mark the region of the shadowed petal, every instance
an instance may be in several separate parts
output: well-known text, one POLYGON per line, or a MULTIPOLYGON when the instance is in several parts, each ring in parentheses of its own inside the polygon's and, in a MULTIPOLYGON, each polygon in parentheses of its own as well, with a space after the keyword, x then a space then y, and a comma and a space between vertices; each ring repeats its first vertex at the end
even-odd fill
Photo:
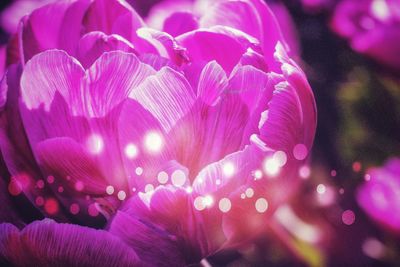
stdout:
POLYGON ((36 54, 46 50, 55 48, 62 49, 73 55, 75 54, 77 44, 80 37, 81 25, 84 14, 90 2, 89 0, 84 0, 80 1, 58 1, 35 10, 27 17, 23 19, 23 26, 21 30, 21 38, 24 63, 30 59, 36 54))
POLYGON ((114 35, 107 35, 101 32, 90 32, 82 37, 79 42, 77 56, 78 59, 85 68, 89 68, 103 53, 117 50, 131 53, 135 52, 133 45, 121 36, 113 34, 114 35))
POLYGON ((168 267, 171 266, 185 266, 184 255, 181 254, 181 248, 176 236, 170 234, 163 229, 142 218, 137 218, 130 216, 120 210, 114 218, 110 227, 109 231, 113 234, 121 239, 132 248, 135 248, 142 261, 148 262, 152 266, 168 267))
POLYGON ((51 220, 44 220, 35 222, 27 226, 21 231, 9 224, 0 224, 0 257, 17 266, 120 266, 142 266, 135 251, 124 244, 121 240, 105 231, 99 230, 68 224, 58 224, 51 220))
POLYGON ((173 36, 177 36, 185 33, 191 31, 195 30, 199 27, 198 22, 196 18, 192 13, 188 12, 176 12, 172 14, 164 21, 163 31, 167 32, 173 36))
POLYGON ((131 41, 136 30, 144 26, 144 24, 141 18, 126 2, 122 1, 96 0, 92 2, 85 15, 84 22, 86 32, 99 31, 103 32, 108 35, 114 34, 118 34, 131 41))

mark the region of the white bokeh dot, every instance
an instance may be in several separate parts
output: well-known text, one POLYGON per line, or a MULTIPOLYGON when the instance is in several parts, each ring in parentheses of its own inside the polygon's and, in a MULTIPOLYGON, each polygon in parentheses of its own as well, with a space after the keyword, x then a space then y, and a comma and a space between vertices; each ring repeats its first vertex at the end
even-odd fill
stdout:
POLYGON ((150 132, 146 134, 144 142, 146 148, 148 152, 153 153, 157 153, 161 151, 163 146, 163 140, 160 134, 156 132, 150 132))
POLYGON ((269 205, 267 200, 264 198, 260 198, 255 202, 255 206, 256 210, 260 213, 263 213, 267 211, 269 205))
POLYGON ((126 196, 126 195, 125 191, 121 190, 122 191, 119 191, 117 195, 118 199, 122 201, 125 200, 126 196))
POLYGON ((108 195, 112 195, 114 192, 114 187, 110 185, 106 187, 106 192, 108 195))
POLYGON ((248 198, 252 198, 254 195, 254 190, 251 188, 247 188, 245 192, 245 194, 248 198))
POLYGON ((186 175, 184 171, 180 170, 176 170, 172 173, 171 178, 172 184, 175 186, 180 187, 184 185, 186 181, 186 175))
POLYGON ((135 173, 140 176, 141 175, 143 174, 143 168, 139 167, 138 166, 135 170, 135 173))
POLYGON ((228 212, 231 208, 231 201, 227 198, 222 198, 219 202, 219 207, 220 211, 224 213, 228 212))
POLYGON ((157 178, 158 182, 161 184, 166 184, 168 181, 168 174, 164 171, 162 171, 158 173, 157 178))
POLYGON ((138 154, 138 149, 136 145, 132 143, 130 143, 126 145, 125 150, 125 154, 127 158, 132 159, 136 158, 138 154))
POLYGON ((104 147, 104 143, 103 139, 100 135, 96 134, 93 134, 89 136, 86 142, 86 145, 91 154, 99 154, 103 151, 104 147))
POLYGON ((235 167, 233 163, 231 162, 226 162, 225 164, 224 162, 222 169, 224 176, 228 177, 232 177, 235 173, 235 167))

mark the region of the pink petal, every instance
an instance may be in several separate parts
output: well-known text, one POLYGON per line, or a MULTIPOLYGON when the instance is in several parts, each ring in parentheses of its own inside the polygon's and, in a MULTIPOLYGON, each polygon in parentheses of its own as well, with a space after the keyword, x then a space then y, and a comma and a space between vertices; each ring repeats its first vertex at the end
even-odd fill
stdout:
POLYGON ((32 58, 35 54, 49 49, 56 48, 62 49, 74 56, 76 47, 76 46, 80 37, 80 26, 85 12, 90 2, 89 0, 71 2, 69 1, 56 2, 37 9, 30 15, 23 20, 23 26, 21 30, 21 38, 23 53, 23 58, 25 62, 32 58))
POLYGON ((86 32, 99 31, 103 32, 108 35, 114 34, 118 34, 128 40, 132 40, 136 30, 144 26, 143 22, 139 15, 126 3, 121 1, 95 0, 91 4, 85 15, 84 23, 86 32))
MULTIPOLYGON (((0 76, 2 79, 5 70, 6 62, 6 46, 0 46, 0 76)), ((0 102, 0 104, 2 107, 3 105, 0 102)))
POLYGON ((167 232, 163 229, 154 225, 151 221, 147 221, 142 218, 138 218, 132 217, 123 212, 118 212, 111 223, 109 232, 118 237, 131 247, 135 249, 140 256, 140 259, 150 264, 150 266, 186 266, 184 256, 182 253, 181 245, 175 236, 167 232))
POLYGON ((226 35, 204 30, 196 30, 177 37, 177 41, 185 48, 187 49, 189 60, 193 62, 200 62, 202 61, 207 62, 215 60, 220 64, 227 73, 230 73, 233 68, 237 63, 246 50, 238 41, 233 38, 226 35))
POLYGON ((165 67, 159 71, 156 75, 151 76, 142 83, 137 89, 132 91, 130 95, 131 98, 136 100, 156 118, 157 118, 164 130, 168 133, 175 124, 189 112, 194 103, 195 98, 192 89, 183 75, 167 67, 165 67))
POLYGON ((199 27, 198 22, 196 18, 192 13, 188 12, 175 12, 167 18, 164 22, 163 31, 167 32, 173 36, 177 36, 185 33, 191 31, 195 30, 199 27))
POLYGON ((114 182, 116 187, 124 187, 127 182, 123 171, 118 141, 115 137, 117 129, 117 119, 119 112, 117 108, 127 97, 129 93, 149 75, 154 72, 150 67, 142 63, 132 54, 116 51, 103 54, 86 73, 80 65, 72 58, 60 51, 47 51, 35 57, 27 64, 21 80, 21 89, 22 99, 21 108, 24 124, 31 144, 34 149, 38 142, 55 137, 70 137, 85 147, 91 153, 95 155, 106 178, 114 182))
POLYGON ((267 86, 268 75, 265 72, 261 71, 250 65, 246 65, 244 66, 239 66, 233 71, 229 80, 229 92, 239 94, 251 113, 253 113, 257 106, 263 93, 267 86))
POLYGON ((276 45, 281 42, 284 47, 288 50, 284 41, 280 27, 273 13, 264 1, 260 0, 247 0, 251 2, 258 12, 261 19, 262 27, 260 40, 265 58, 270 70, 279 71, 279 64, 277 64, 274 58, 274 54, 276 45))
POLYGON ((45 172, 59 178, 57 182, 64 185, 68 189, 76 193, 75 187, 78 182, 82 182, 83 186, 82 190, 78 190, 83 194, 104 195, 107 184, 93 157, 80 145, 71 138, 62 137, 58 138, 48 139, 37 144, 36 151, 39 165, 45 170, 45 172), (68 176, 70 180, 66 180, 68 176))
POLYGON ((262 30, 262 25, 260 25, 260 17, 257 11, 250 1, 221 1, 213 5, 204 16, 200 19, 200 26, 206 28, 217 25, 226 26, 242 31, 260 40, 261 40, 262 30))
POLYGON ((36 163, 29 144, 18 108, 19 86, 21 70, 20 66, 12 65, 8 70, 0 86, 1 94, 4 98, 5 104, 2 108, 1 114, 0 145, 1 151, 8 171, 17 182, 20 178, 25 181, 20 183, 23 185, 22 190, 28 199, 33 203, 35 203, 35 197, 42 193, 52 194, 46 190, 42 192, 35 187, 35 181, 43 177, 36 163))
POLYGON ((122 155, 122 159, 126 175, 131 177, 129 181, 130 189, 134 188, 138 191, 143 190, 147 184, 151 184, 157 179, 157 175, 163 163, 170 159, 168 144, 163 129, 158 121, 149 111, 145 109, 137 102, 130 99, 123 104, 118 121, 118 130, 119 148, 122 155), (159 150, 153 149, 152 144, 147 141, 152 134, 161 141, 159 150), (139 166, 143 172, 135 171, 139 166))
POLYGON ((89 68, 103 53, 117 50, 132 53, 135 51, 133 45, 129 43, 126 39, 118 35, 107 35, 101 32, 90 32, 82 37, 79 42, 78 48, 77 57, 81 63, 85 68, 89 68))
POLYGON ((151 66, 157 71, 161 70, 162 68, 167 66, 173 69, 178 70, 178 68, 172 61, 167 58, 154 54, 146 53, 147 54, 143 54, 139 55, 139 57, 140 61, 147 64, 151 66))
POLYGON ((165 1, 160 1, 152 7, 146 19, 146 23, 151 27, 159 30, 163 29, 163 26, 166 19, 176 12, 191 12, 193 8, 193 5, 192 1, 182 0, 163 0, 165 1))
POLYGON ((268 71, 268 67, 264 59, 264 56, 250 48, 249 48, 240 60, 240 65, 244 66, 249 65, 250 65, 262 71, 266 72, 268 71))
POLYGON ((36 266, 141 266, 139 259, 135 251, 127 246, 118 238, 108 232, 75 225, 65 224, 58 224, 51 220, 44 220, 35 222, 27 226, 21 231, 9 224, 0 224, 0 256, 14 265, 21 266, 35 265, 36 266), (92 240, 96 240, 95 244, 92 240))
POLYGON ((213 106, 220 98, 222 94, 228 85, 228 80, 225 72, 222 68, 216 61, 212 61, 207 64, 203 69, 200 75, 198 84, 197 95, 202 101, 208 105, 213 106))
POLYGON ((221 159, 228 154, 238 150, 241 142, 244 126, 247 122, 249 113, 245 105, 238 96, 231 94, 224 94, 219 102, 214 106, 209 106, 199 100, 193 108, 189 115, 178 123, 169 136, 169 140, 173 142, 177 153, 176 158, 181 164, 189 167, 191 177, 193 177, 205 166, 210 163, 221 159), (193 155, 194 151, 196 154, 195 158, 193 155))
POLYGON ((260 149, 253 145, 251 145, 244 148, 245 149, 228 155, 219 161, 209 164, 200 171, 193 183, 193 188, 196 193, 203 195, 215 193, 219 196, 230 192, 247 183, 248 179, 253 179, 252 174, 253 171, 262 167, 261 163, 265 155, 260 149))
POLYGON ((183 48, 178 45, 176 41, 172 36, 167 33, 158 31, 150 28, 142 28, 137 31, 138 37, 139 37, 146 41, 154 47, 157 51, 159 55, 163 57, 168 58, 178 66, 188 61, 187 57, 183 48))

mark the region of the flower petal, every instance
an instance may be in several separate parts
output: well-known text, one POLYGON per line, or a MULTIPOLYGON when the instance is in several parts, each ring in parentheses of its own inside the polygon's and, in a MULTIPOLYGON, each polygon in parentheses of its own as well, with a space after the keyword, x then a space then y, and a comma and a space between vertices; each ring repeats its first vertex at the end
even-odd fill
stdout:
POLYGON ((163 31, 167 32, 173 36, 177 36, 185 33, 191 31, 195 30, 199 27, 198 22, 196 18, 192 13, 188 12, 176 12, 172 14, 164 21, 163 31))
POLYGON ((59 224, 49 219, 35 222, 27 226, 21 231, 9 224, 0 224, 0 257, 17 266, 27 266, 31 265, 40 266, 142 266, 135 251, 124 244, 121 240, 105 231, 99 230, 68 224, 59 224), (95 244, 92 240, 96 240, 95 244))
POLYGON ((36 148, 38 162, 46 172, 60 178, 56 183, 60 183, 74 191, 76 183, 81 182, 83 186, 81 192, 86 194, 101 195, 105 193, 106 186, 105 179, 97 166, 95 161, 84 148, 72 139, 64 137, 48 139, 39 143, 36 148), (66 180, 68 176, 70 179, 66 180))
POLYGON ((107 35, 101 32, 90 32, 82 37, 79 42, 78 47, 77 58, 85 68, 89 68, 103 53, 117 50, 132 53, 135 51, 133 45, 129 43, 126 39, 118 35, 113 34, 111 35, 107 35))
POLYGON ((82 1, 58 1, 34 10, 29 17, 23 18, 23 25, 21 35, 23 62, 26 62, 36 54, 46 50, 55 48, 62 49, 73 55, 75 54, 76 46, 80 37, 80 26, 85 12, 90 2, 89 0, 84 0, 82 1))
POLYGON ((118 121, 118 130, 119 148, 122 154, 122 159, 126 174, 129 178, 130 189, 133 188, 138 191, 143 190, 147 184, 153 183, 163 163, 170 159, 169 149, 165 137, 165 133, 157 119, 139 103, 133 99, 129 99, 123 104, 118 121), (141 172, 136 170, 139 166, 141 172))
POLYGON ((260 40, 262 34, 261 19, 257 11, 253 5, 248 1, 221 1, 211 6, 211 7, 205 15, 201 18, 200 22, 200 26, 206 28, 217 25, 226 26, 242 31, 260 40))
POLYGON ((86 32, 99 31, 103 32, 108 35, 117 34, 131 41, 134 35, 136 30, 144 26, 144 22, 141 18, 126 2, 122 1, 96 0, 92 2, 85 15, 84 24, 86 32))
POLYGON ((239 96, 231 94, 223 94, 220 101, 214 106, 210 106, 201 101, 197 101, 190 113, 180 121, 169 135, 168 139, 173 141, 176 152, 176 159, 185 166, 190 166, 190 177, 195 177, 200 170, 209 163, 220 160, 226 155, 239 149, 244 129, 244 125, 247 123, 249 114, 247 108, 239 96))
POLYGON ((122 165, 118 141, 115 137, 117 133, 117 118, 119 114, 119 106, 127 97, 129 93, 149 75, 155 72, 150 66, 140 63, 136 56, 119 51, 110 52, 102 55, 86 73, 80 65, 72 58, 60 51, 47 51, 35 57, 27 64, 21 80, 21 89, 22 99, 21 108, 24 124, 33 150, 38 142, 55 137, 71 137, 83 146, 96 157, 106 178, 115 181, 115 186, 124 188, 126 181, 122 165))
POLYGON ((185 266, 184 255, 182 255, 180 244, 176 237, 148 221, 130 216, 123 212, 119 211, 111 223, 109 231, 113 234, 121 239, 131 247, 135 249, 140 256, 141 260, 150 264, 150 266, 185 266))
POLYGON ((19 86, 21 70, 20 66, 16 65, 12 65, 8 69, 7 73, 1 83, 0 89, 2 94, 6 101, 1 112, 0 143, 1 152, 11 178, 9 182, 14 181, 21 185, 21 189, 25 196, 18 197, 21 199, 28 198, 30 202, 34 204, 36 197, 42 194, 49 196, 53 194, 47 189, 40 190, 35 186, 36 180, 42 179, 42 174, 36 163, 29 144, 18 108, 19 86))
POLYGON ((165 67, 159 71, 156 75, 151 76, 144 81, 137 89, 132 91, 130 95, 130 98, 134 99, 140 103, 144 108, 151 112, 152 115, 157 118, 165 132, 169 132, 181 118, 183 118, 190 110, 194 103, 195 98, 192 89, 184 76, 173 70, 171 68, 165 67))
POLYGON ((225 71, 221 67, 216 61, 212 61, 207 64, 203 69, 200 75, 198 85, 197 94, 202 100, 204 102, 208 105, 213 106, 219 99, 222 94, 228 85, 228 82, 225 71))
POLYGON ((241 57, 245 52, 247 48, 245 48, 235 39, 227 35, 206 30, 197 30, 178 36, 177 40, 183 47, 187 49, 187 53, 190 61, 195 62, 200 61, 209 62, 215 60, 219 63, 228 74, 239 61, 241 57))

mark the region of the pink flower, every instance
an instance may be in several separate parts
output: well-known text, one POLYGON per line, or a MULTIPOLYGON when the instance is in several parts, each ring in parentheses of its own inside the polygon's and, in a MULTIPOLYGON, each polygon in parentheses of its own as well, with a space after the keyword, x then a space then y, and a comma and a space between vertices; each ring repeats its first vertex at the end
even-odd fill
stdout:
MULTIPOLYGON (((0 254, 10 263, 46 265, 133 266, 140 264, 154 266, 180 266, 197 262, 220 249, 246 243, 262 233, 273 211, 288 199, 299 183, 298 172, 310 152, 316 127, 316 112, 313 94, 303 72, 287 53, 287 47, 271 10, 261 1, 222 1, 200 20, 201 29, 196 28, 173 37, 167 33, 148 28, 140 17, 125 2, 106 0, 78 0, 57 2, 38 9, 22 20, 18 41, 19 53, 12 59, 20 62, 10 66, 1 85, 2 104, 0 147, 11 178, 8 182, 10 194, 24 196, 46 216, 61 222, 73 222, 89 226, 105 226, 106 231, 46 220, 31 224, 20 231, 8 223, 0 226, 0 254), (89 246, 94 238, 97 245, 89 246)), ((179 26, 179 20, 172 24, 179 26)))
POLYGON ((15 33, 17 30, 19 21, 23 16, 27 15, 36 9, 42 6, 54 1, 55 0, 15 0, 7 7, 5 9, 0 15, 0 24, 4 31, 11 34, 15 33))
POLYGON ((301 0, 301 2, 305 10, 309 12, 319 12, 323 10, 327 9, 333 6, 336 2, 341 1, 339 0, 301 0))
POLYGON ((400 233, 400 159, 394 158, 387 162, 386 165, 380 168, 375 168, 368 171, 366 175, 366 182, 358 189, 357 199, 359 204, 370 217, 390 230, 400 233))
POLYGON ((367 55, 380 63, 392 68, 398 72, 400 69, 400 47, 398 44, 400 41, 400 3, 396 0, 365 0, 359 1, 343 0, 337 6, 334 12, 332 23, 333 30, 343 37, 349 40, 352 48, 358 52, 367 55))

